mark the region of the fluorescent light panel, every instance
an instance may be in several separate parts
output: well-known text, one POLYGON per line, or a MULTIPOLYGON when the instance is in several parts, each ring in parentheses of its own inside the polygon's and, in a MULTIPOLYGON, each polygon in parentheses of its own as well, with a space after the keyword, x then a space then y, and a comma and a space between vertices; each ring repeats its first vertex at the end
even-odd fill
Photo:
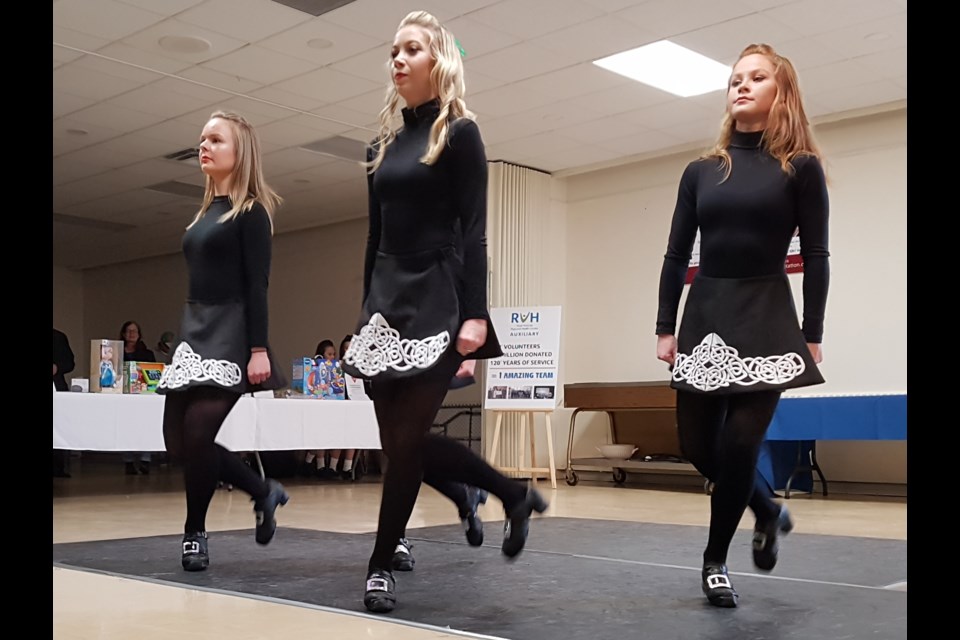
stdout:
POLYGON ((667 40, 663 40, 599 59, 592 63, 600 67, 681 97, 690 97, 722 89, 726 89, 732 69, 728 66, 667 40))

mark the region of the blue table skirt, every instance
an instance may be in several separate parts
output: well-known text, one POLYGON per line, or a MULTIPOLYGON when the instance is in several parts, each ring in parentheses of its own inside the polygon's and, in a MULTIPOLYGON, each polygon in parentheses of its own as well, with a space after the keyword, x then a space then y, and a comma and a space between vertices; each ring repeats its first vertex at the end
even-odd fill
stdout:
MULTIPOLYGON (((782 397, 770 426, 758 460, 758 472, 773 490, 783 490, 797 463, 798 449, 804 463, 809 463, 809 453, 816 440, 905 440, 907 436, 907 394, 805 397, 782 397)), ((796 475, 790 489, 811 492, 813 484, 812 473, 808 471, 796 475)))

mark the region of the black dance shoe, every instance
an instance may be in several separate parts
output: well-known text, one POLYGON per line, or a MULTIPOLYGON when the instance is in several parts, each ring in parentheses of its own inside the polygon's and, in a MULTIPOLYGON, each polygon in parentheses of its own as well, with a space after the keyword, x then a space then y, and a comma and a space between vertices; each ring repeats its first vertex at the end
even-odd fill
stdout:
POLYGON ((485 504, 488 497, 488 492, 484 490, 469 486, 466 487, 467 499, 466 504, 461 507, 460 514, 468 543, 472 546, 478 547, 482 545, 484 537, 483 534, 483 524, 477 512, 480 504, 485 504))
POLYGON ((364 605, 369 611, 377 613, 387 613, 392 611, 396 605, 395 581, 392 572, 386 570, 374 569, 369 572, 366 579, 366 588, 364 596, 364 605))
POLYGON ((533 512, 542 513, 548 508, 548 504, 539 493, 532 487, 528 487, 526 494, 522 502, 514 507, 508 514, 504 526, 504 537, 501 549, 503 554, 510 558, 516 557, 523 550, 529 531, 529 520, 533 512))
POLYGON ((710 604, 718 607, 733 608, 737 606, 738 596, 730 581, 727 568, 724 564, 716 563, 705 563, 702 572, 702 589, 710 604))
POLYGON ((209 566, 208 543, 206 532, 192 532, 184 535, 182 543, 182 552, 181 563, 184 570, 193 572, 205 570, 209 566))
POLYGON ((411 553, 412 546, 406 538, 401 538, 395 550, 391 563, 393 570, 400 571, 410 571, 414 570, 415 560, 411 553))
POLYGON ((276 523, 275 514, 277 507, 287 504, 289 497, 283 486, 278 482, 272 479, 267 479, 268 489, 268 495, 261 500, 255 501, 256 527, 255 534, 256 542, 262 545, 268 544, 274 536, 277 527, 276 523))
POLYGON ((768 523, 756 523, 753 538, 753 560, 756 567, 764 571, 771 571, 776 565, 778 558, 778 534, 786 535, 795 527, 786 507, 781 505, 779 515, 768 523))

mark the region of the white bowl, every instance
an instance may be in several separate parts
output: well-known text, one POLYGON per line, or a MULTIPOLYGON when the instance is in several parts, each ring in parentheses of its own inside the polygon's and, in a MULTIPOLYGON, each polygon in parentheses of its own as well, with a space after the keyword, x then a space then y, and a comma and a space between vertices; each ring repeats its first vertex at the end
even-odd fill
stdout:
POLYGON ((609 444, 596 447, 601 455, 612 460, 625 460, 631 458, 639 449, 631 444, 609 444))

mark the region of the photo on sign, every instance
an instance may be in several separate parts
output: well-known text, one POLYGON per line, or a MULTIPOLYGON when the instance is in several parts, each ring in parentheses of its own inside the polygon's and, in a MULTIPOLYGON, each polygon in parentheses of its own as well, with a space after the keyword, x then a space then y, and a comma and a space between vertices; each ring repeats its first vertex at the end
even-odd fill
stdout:
POLYGON ((508 387, 504 386, 493 386, 488 389, 488 399, 506 399, 508 394, 508 387))
POLYGON ((534 399, 551 399, 555 398, 555 386, 534 386, 534 399))
POLYGON ((509 398, 512 399, 532 399, 532 386, 524 386, 510 389, 509 398))

